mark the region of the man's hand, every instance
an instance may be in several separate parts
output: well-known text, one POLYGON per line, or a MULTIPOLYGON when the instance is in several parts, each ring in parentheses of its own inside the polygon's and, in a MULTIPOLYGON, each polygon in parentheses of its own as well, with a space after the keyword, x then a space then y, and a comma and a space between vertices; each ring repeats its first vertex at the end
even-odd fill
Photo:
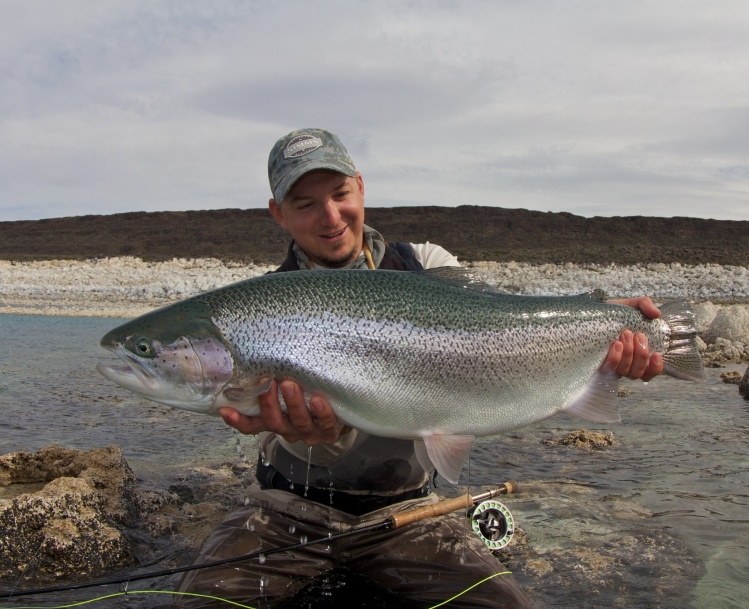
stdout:
MULTIPOLYGON (((612 344, 603 365, 611 368, 621 377, 627 377, 631 379, 640 379, 646 382, 663 372, 663 361, 660 353, 650 354, 647 338, 643 333, 634 334, 629 330, 623 330, 619 339, 612 344)), ((649 297, 630 298, 632 299, 614 300, 610 302, 634 307, 640 309, 645 316, 651 319, 660 317, 660 312, 649 297)))
POLYGON ((245 434, 255 434, 265 431, 275 432, 289 442, 303 441, 310 446, 335 442, 343 426, 339 421, 327 400, 320 396, 312 396, 308 408, 300 385, 291 379, 283 380, 280 385, 287 411, 283 413, 278 396, 278 383, 274 378, 267 392, 259 396, 260 415, 256 417, 246 416, 229 407, 221 408, 219 412, 225 422, 245 434))

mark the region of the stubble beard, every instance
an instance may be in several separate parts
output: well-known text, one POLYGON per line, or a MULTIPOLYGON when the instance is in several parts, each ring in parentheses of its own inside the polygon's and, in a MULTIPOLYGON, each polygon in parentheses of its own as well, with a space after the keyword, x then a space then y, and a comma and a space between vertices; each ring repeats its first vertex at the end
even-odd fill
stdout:
POLYGON ((336 269, 345 267, 354 262, 361 252, 361 246, 353 246, 345 255, 334 258, 323 256, 318 256, 319 265, 329 268, 336 269))

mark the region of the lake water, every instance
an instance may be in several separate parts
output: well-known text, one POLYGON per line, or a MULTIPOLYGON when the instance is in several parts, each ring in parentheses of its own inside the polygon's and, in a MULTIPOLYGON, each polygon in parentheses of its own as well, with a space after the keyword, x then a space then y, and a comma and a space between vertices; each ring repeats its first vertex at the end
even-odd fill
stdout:
MULTIPOLYGON (((662 377, 650 383, 624 382, 631 395, 619 399, 623 423, 607 428, 614 432, 617 445, 592 452, 543 442, 589 424, 560 416, 500 438, 481 438, 471 460, 470 485, 493 485, 511 478, 520 481, 521 493, 504 499, 528 541, 506 557, 520 583, 550 607, 691 607, 703 609, 744 609, 749 606, 749 405, 739 396, 736 386, 721 383, 719 370, 709 369, 706 384, 694 384, 662 377)), ((104 352, 97 346, 99 338, 122 320, 86 318, 0 315, 0 454, 19 450, 34 451, 51 444, 84 449, 118 444, 139 479, 155 485, 177 468, 236 460, 236 437, 220 420, 175 410, 138 398, 102 378, 93 367, 104 352)), ((744 371, 744 365, 727 368, 744 371)), ((445 486, 446 495, 456 491, 445 486)))

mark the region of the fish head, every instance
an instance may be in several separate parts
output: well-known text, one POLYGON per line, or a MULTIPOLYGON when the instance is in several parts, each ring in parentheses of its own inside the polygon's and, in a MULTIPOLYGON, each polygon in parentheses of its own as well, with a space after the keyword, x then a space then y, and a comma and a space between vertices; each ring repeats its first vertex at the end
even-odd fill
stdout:
POLYGON ((211 309, 208 304, 197 301, 185 301, 139 317, 108 332, 101 340, 101 346, 117 355, 124 364, 118 366, 100 360, 97 370, 108 379, 139 395, 158 402, 189 411, 211 414, 217 414, 217 398, 234 379, 234 360, 231 350, 211 318, 211 309))

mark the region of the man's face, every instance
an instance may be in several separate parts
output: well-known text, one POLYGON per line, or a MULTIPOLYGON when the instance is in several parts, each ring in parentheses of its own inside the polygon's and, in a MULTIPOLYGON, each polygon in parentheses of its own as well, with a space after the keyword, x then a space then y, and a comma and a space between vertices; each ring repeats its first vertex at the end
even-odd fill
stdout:
POLYGON ((269 200, 269 210, 278 223, 289 232, 312 262, 326 267, 335 268, 346 266, 360 255, 363 243, 364 205, 364 189, 361 173, 352 178, 333 171, 316 170, 306 174, 297 181, 280 204, 273 199, 269 200))

